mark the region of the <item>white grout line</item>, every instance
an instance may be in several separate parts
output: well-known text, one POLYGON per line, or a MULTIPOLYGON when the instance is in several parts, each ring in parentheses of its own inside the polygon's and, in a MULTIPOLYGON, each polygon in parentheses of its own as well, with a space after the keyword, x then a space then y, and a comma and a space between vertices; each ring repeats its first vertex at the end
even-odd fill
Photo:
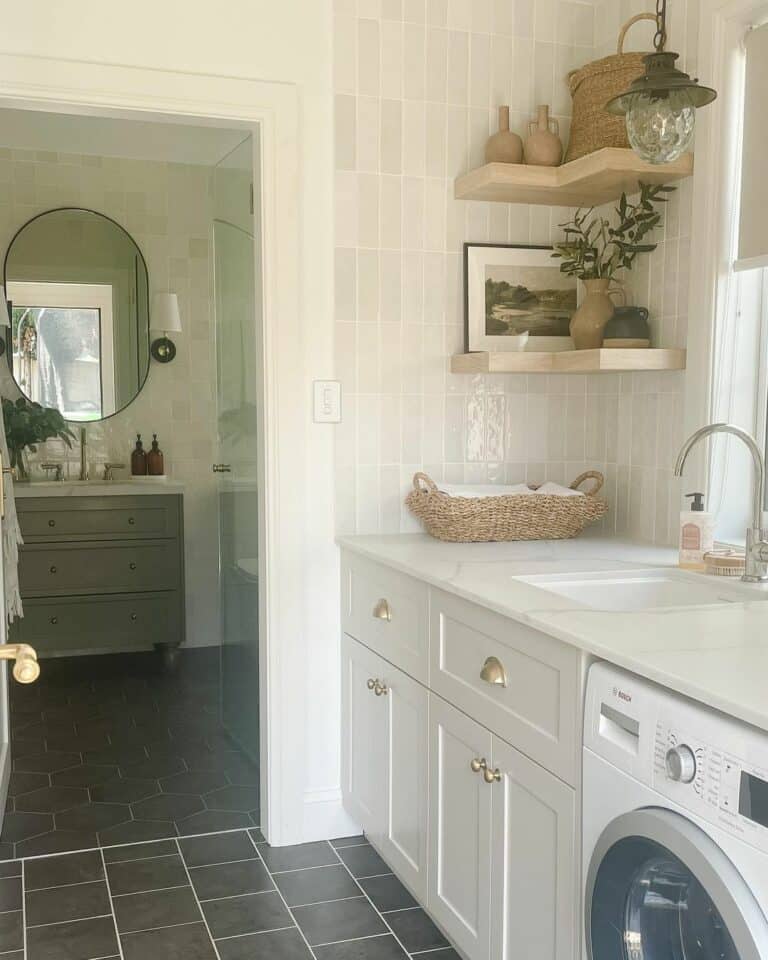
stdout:
POLYGON ((327 900, 311 901, 293 905, 289 908, 293 910, 305 907, 313 906, 326 905, 330 904, 364 899, 364 896, 362 894, 353 896, 327 900))
POLYGON ((195 898, 202 920, 204 924, 213 948, 217 960, 221 960, 221 958, 206 917, 201 905, 201 903, 194 888, 189 870, 184 859, 183 852, 178 840, 176 840, 177 850, 181 859, 191 889, 195 898))
POLYGON ((373 934, 351 939, 338 940, 325 942, 315 945, 319 948, 323 948, 348 943, 355 943, 361 941, 366 941, 386 937, 392 935, 388 930, 382 933, 373 934))
POLYGON ((222 900, 228 900, 249 897, 261 896, 277 892, 274 886, 272 889, 260 891, 250 891, 234 894, 222 896, 207 898, 199 900, 200 904, 214 902, 222 900))
POLYGON ((276 876, 285 874, 289 874, 307 871, 324 869, 329 867, 333 868, 338 866, 337 861, 332 863, 312 865, 304 867, 290 868, 290 869, 270 871, 268 866, 266 867, 272 876, 276 876))
POLYGON ((119 957, 124 960, 124 956, 119 932, 117 926, 113 900, 107 868, 102 848, 100 853, 105 883, 110 904, 110 908, 116 937, 119 957))
POLYGON ((29 925, 29 930, 64 924, 83 922, 90 920, 103 918, 112 916, 112 912, 85 917, 80 917, 63 920, 50 921, 46 923, 34 924, 29 925))
POLYGON ((161 930, 178 928, 178 927, 198 925, 204 922, 201 920, 196 920, 172 924, 147 928, 142 928, 128 931, 124 931, 123 936, 128 936, 150 932, 155 932, 161 930))
POLYGON ((112 895, 112 900, 123 899, 121 898, 132 896, 137 896, 146 894, 163 892, 176 889, 186 889, 189 884, 174 884, 166 887, 154 888, 147 890, 132 891, 124 893, 116 894, 112 895))
POLYGON ((295 930, 296 926, 286 926, 267 930, 263 930, 240 934, 225 936, 227 937, 219 937, 217 942, 240 939, 247 937, 254 937, 266 934, 286 931, 291 930, 295 930))
POLYGON ((451 950, 456 952, 454 947, 449 944, 448 946, 439 947, 433 948, 426 950, 414 952, 411 956, 413 957, 417 957, 447 950, 451 950))
POLYGON ((25 873, 23 860, 21 862, 21 885, 22 907, 22 926, 23 948, 22 956, 23 960, 26 960, 28 955, 27 948, 26 904, 26 896, 25 873))

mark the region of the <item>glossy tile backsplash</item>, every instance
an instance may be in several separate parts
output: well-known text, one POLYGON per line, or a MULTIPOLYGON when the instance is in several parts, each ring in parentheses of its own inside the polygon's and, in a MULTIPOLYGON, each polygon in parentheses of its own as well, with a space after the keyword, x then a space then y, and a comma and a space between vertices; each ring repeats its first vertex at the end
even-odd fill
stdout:
MULTIPOLYGON (((448 357, 463 349, 462 243, 466 242, 550 243, 571 211, 558 208, 454 201, 453 177, 482 163, 485 138, 495 130, 497 104, 511 104, 511 127, 521 133, 538 103, 550 103, 567 139, 571 103, 564 77, 571 68, 611 51, 621 22, 648 6, 641 2, 585 2, 566 0, 337 0, 335 23, 336 156, 336 361, 345 392, 344 421, 337 430, 337 527, 340 533, 394 532, 420 529, 401 504, 416 469, 450 482, 571 480, 587 467, 603 470, 611 508, 605 528, 666 544, 676 537, 679 487, 671 471, 682 428, 683 373, 585 376, 459 376, 448 373, 448 357)), ((650 305, 656 345, 685 346, 691 190, 687 181, 670 202, 658 249, 630 279, 637 302, 650 305)), ((691 61, 698 0, 681 0, 672 22, 672 45, 691 61)), ((631 43, 647 48, 651 36, 642 24, 631 43)))

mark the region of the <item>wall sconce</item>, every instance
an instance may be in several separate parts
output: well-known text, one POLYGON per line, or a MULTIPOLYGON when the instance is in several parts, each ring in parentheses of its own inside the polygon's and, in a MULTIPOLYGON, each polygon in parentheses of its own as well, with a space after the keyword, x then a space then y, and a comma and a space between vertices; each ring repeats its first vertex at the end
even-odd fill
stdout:
POLYGON ((150 322, 150 329, 155 332, 161 332, 162 336, 152 341, 150 351, 152 356, 158 363, 167 363, 172 361, 176 355, 176 346, 168 336, 169 333, 179 333, 182 329, 177 295, 173 293, 154 294, 150 322))

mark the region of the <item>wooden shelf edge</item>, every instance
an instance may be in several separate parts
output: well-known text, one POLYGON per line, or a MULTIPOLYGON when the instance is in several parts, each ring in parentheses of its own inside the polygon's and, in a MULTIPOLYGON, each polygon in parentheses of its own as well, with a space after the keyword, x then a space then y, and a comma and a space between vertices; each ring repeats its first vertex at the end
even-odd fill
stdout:
POLYGON ((562 206, 586 206, 597 205, 617 199, 622 192, 636 190, 640 181, 657 184, 670 184, 691 176, 693 172, 693 154, 687 153, 672 163, 656 165, 643 162, 632 150, 619 148, 606 148, 557 167, 540 167, 522 164, 491 163, 471 171, 456 179, 453 193, 456 199, 557 205, 562 206))
POLYGON ((686 351, 682 349, 646 349, 603 348, 591 350, 552 352, 478 352, 451 356, 450 372, 462 374, 493 373, 605 373, 612 372, 673 371, 686 369, 686 351))

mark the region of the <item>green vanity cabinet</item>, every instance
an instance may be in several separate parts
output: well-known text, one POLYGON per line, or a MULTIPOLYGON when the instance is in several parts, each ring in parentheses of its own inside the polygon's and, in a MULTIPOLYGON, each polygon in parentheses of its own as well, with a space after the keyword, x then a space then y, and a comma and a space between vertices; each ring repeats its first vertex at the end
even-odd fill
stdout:
POLYGON ((155 646, 168 650, 177 647, 184 639, 183 497, 169 494, 18 497, 16 505, 24 543, 20 551, 19 574, 25 617, 11 625, 13 640, 30 644, 42 655, 97 651, 143 649, 155 646))

